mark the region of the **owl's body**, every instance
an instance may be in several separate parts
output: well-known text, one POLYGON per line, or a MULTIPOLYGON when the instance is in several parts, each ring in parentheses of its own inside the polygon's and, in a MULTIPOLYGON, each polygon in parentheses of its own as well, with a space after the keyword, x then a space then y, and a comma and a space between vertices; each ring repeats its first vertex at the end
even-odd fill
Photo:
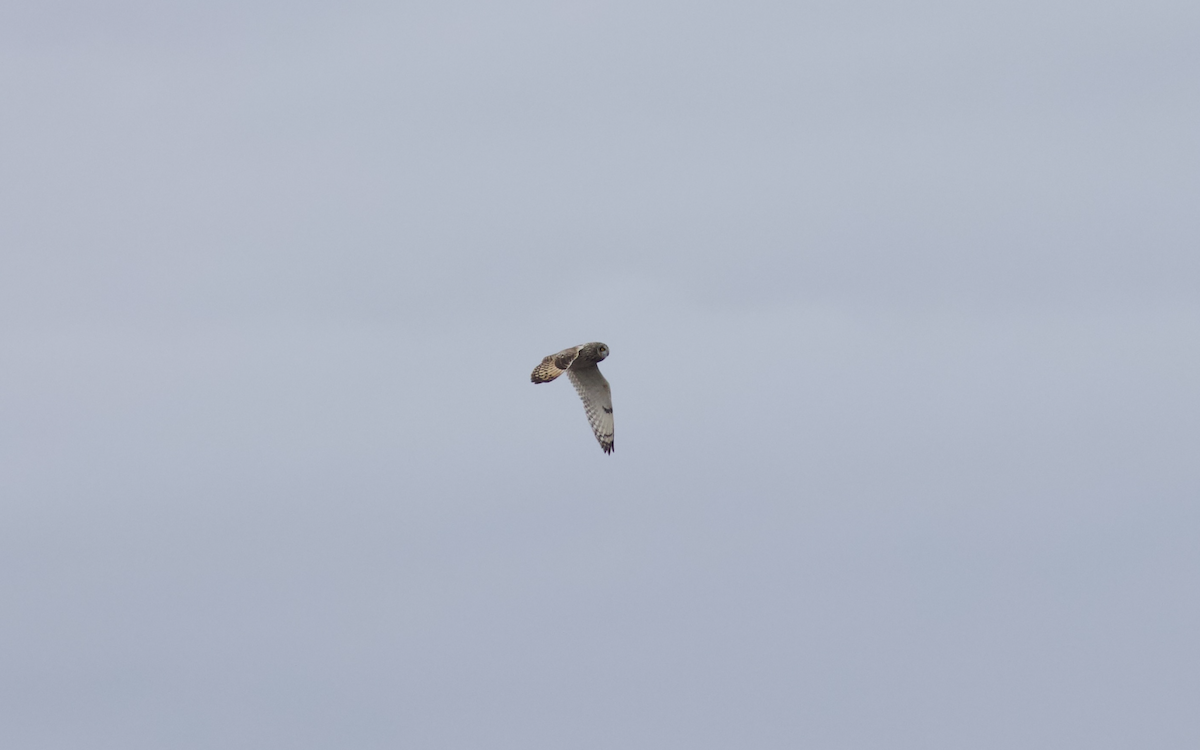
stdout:
POLYGON ((547 356, 532 372, 531 379, 534 384, 550 382, 566 372, 582 401, 591 427, 605 454, 614 451, 612 406, 610 386, 597 367, 597 363, 605 359, 609 352, 608 346, 598 341, 565 349, 557 354, 547 356))

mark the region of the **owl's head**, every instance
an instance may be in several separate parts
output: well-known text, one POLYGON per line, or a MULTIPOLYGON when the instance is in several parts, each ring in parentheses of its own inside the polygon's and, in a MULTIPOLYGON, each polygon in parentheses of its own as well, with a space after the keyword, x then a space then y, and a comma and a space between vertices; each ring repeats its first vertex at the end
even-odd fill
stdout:
POLYGON ((604 360, 609 354, 609 349, 606 344, 598 342, 587 344, 585 348, 590 359, 597 362, 604 360))

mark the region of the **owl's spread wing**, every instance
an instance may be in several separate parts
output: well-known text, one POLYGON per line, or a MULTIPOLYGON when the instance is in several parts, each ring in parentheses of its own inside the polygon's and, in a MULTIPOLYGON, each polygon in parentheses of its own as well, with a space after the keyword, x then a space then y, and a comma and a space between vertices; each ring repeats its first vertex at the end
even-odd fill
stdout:
POLYGON ((578 355, 580 347, 571 347, 555 354, 546 356, 542 361, 533 371, 531 375, 531 380, 534 384, 551 382, 561 375, 568 368, 578 355))
POLYGON ((567 370, 567 374, 583 402, 588 420, 604 452, 611 453, 614 449, 613 437, 614 433, 613 411, 610 386, 595 364, 585 366, 575 366, 567 370))

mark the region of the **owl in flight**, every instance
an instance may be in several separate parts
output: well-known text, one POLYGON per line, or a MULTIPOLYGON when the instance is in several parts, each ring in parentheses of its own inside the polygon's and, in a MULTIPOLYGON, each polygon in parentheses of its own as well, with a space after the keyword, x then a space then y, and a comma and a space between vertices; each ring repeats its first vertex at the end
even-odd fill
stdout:
POLYGON ((536 384, 551 382, 565 371, 583 402, 588 420, 604 452, 609 454, 614 450, 613 435, 613 411, 609 384, 596 365, 608 356, 610 350, 605 343, 593 342, 566 349, 556 354, 546 356, 532 372, 531 381, 536 384))

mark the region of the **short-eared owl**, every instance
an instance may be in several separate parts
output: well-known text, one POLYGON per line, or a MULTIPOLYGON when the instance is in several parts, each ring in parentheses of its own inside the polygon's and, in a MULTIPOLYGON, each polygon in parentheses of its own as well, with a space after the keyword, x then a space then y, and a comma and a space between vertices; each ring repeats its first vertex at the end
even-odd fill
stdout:
POLYGON ((604 452, 611 453, 614 449, 613 409, 609 384, 598 369, 597 364, 609 355, 609 347, 603 343, 593 342, 566 349, 556 354, 546 356, 532 372, 531 380, 534 384, 551 382, 565 371, 583 402, 588 420, 604 452))

